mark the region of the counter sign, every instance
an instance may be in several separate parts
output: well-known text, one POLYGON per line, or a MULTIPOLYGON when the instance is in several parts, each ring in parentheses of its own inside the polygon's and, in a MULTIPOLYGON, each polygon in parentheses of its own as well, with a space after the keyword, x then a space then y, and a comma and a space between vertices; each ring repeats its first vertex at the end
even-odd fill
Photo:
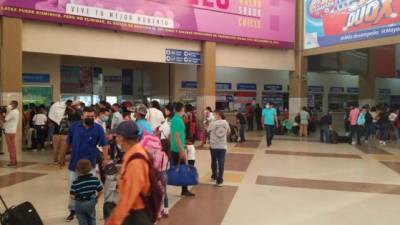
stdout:
POLYGON ((166 49, 165 54, 166 59, 166 63, 186 64, 192 64, 196 65, 201 64, 201 53, 198 51, 190 51, 175 49, 166 49))

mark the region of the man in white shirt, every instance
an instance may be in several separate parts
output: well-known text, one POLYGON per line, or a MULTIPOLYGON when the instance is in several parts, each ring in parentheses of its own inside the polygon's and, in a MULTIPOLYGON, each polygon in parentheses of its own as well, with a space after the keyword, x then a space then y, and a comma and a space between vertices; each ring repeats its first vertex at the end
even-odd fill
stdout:
POLYGON ((7 106, 8 112, 5 117, 3 123, 3 127, 5 132, 5 136, 8 152, 9 150, 10 159, 10 163, 6 165, 10 167, 17 167, 16 148, 15 140, 19 118, 18 101, 12 101, 8 107, 7 106))
POLYGON ((160 127, 163 123, 165 120, 163 113, 162 113, 160 105, 158 101, 152 101, 151 104, 152 107, 148 109, 148 113, 146 115, 146 119, 150 124, 153 131, 160 127))
POLYGON ((120 123, 123 122, 123 118, 119 110, 120 110, 120 107, 118 103, 116 103, 112 105, 112 109, 113 113, 111 124, 111 129, 113 129, 117 128, 120 123))

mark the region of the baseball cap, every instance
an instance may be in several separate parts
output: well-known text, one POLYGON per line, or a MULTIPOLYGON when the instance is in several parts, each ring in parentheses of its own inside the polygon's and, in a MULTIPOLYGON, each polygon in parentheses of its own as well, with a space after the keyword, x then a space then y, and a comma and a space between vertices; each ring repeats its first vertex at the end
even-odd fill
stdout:
POLYGON ((136 112, 145 116, 147 113, 147 107, 143 104, 139 104, 137 107, 136 112))
POLYGON ((113 129, 111 132, 116 135, 119 135, 127 139, 135 139, 139 137, 139 129, 135 122, 131 121, 124 121, 117 126, 117 128, 113 129))

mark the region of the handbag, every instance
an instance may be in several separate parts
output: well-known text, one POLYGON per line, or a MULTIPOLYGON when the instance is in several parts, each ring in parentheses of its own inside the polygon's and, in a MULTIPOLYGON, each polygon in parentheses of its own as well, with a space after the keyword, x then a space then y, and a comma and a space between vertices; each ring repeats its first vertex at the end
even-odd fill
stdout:
POLYGON ((177 186, 193 186, 198 184, 198 174, 197 170, 194 166, 190 165, 183 164, 179 164, 177 165, 171 166, 169 170, 167 171, 168 181, 168 185, 177 186))

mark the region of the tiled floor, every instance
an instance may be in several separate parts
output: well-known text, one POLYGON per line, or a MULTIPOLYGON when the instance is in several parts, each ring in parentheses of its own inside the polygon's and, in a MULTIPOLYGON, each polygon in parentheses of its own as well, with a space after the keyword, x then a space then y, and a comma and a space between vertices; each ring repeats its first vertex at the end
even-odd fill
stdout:
MULTIPOLYGON (((191 189, 198 195, 194 198, 179 198, 179 188, 169 186, 168 191, 172 207, 170 218, 159 222, 162 225, 241 225, 245 224, 260 225, 386 225, 397 224, 400 219, 400 145, 389 145, 385 147, 365 146, 357 147, 346 144, 333 145, 320 143, 314 138, 302 139, 295 137, 278 136, 271 147, 267 148, 262 132, 247 133, 248 142, 241 144, 231 143, 227 152, 225 177, 225 186, 221 188, 215 187, 210 181, 210 155, 207 145, 196 153, 196 165, 199 171, 200 185, 191 189)), ((67 225, 64 219, 67 213, 66 209, 68 196, 67 183, 67 171, 51 164, 50 152, 28 153, 30 152, 19 153, 22 164, 17 169, 0 168, 0 192, 8 204, 12 205, 28 200, 36 206, 46 225, 67 225)), ((101 206, 101 200, 98 206, 98 224, 103 224, 101 206)), ((0 156, 0 165, 4 165, 6 156, 0 156)), ((77 225, 77 220, 69 224, 77 225)))

